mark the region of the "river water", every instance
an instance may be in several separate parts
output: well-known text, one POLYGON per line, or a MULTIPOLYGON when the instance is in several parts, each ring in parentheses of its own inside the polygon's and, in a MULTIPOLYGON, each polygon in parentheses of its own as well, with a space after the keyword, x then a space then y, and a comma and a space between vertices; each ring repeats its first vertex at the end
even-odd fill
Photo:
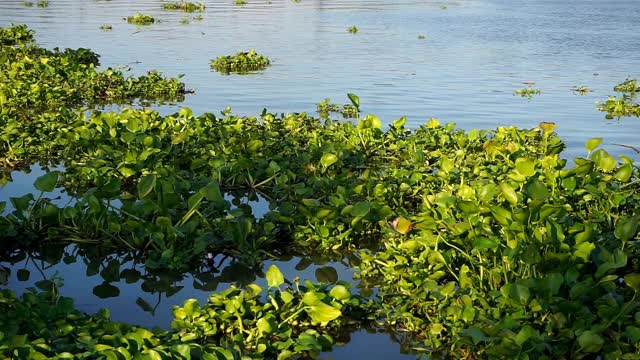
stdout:
MULTIPOLYGON (((102 66, 130 66, 136 75, 155 68, 171 76, 185 74, 183 81, 197 92, 180 104, 158 107, 161 112, 170 113, 185 105, 196 113, 217 112, 229 106, 239 115, 256 115, 266 108, 273 112, 315 112, 316 103, 328 97, 335 103, 348 103, 347 92, 359 95, 364 113, 374 113, 387 123, 406 114, 413 128, 434 117, 467 129, 514 125, 533 128, 541 121, 558 123, 557 131, 568 145, 566 157, 585 156, 584 142, 591 137, 604 137, 604 147, 613 154, 638 158, 632 150, 614 144, 625 144, 640 148, 640 121, 634 117, 606 122, 604 114, 595 110, 595 102, 613 94, 613 86, 629 77, 640 78, 640 0, 623 0, 612 2, 588 0, 486 0, 470 1, 380 0, 301 0, 248 0, 247 6, 235 6, 233 0, 206 0, 202 20, 193 19, 197 14, 163 11, 159 0, 49 0, 48 8, 24 7, 21 0, 1 0, 0 5, 0 26, 23 22, 36 31, 37 42, 44 47, 90 48, 101 55, 102 66), (244 76, 224 75, 209 70, 210 59, 253 48, 269 57, 274 64, 264 71, 244 76), (162 21, 150 26, 132 26, 122 19, 137 12, 149 13, 162 21), (513 94, 529 82, 542 92, 529 100, 513 94), (570 89, 585 85, 593 91, 581 96, 570 89), (354 35, 346 30, 354 24, 360 30, 354 35), (98 27, 109 23, 114 29, 106 32, 98 27)), ((174 283, 185 287, 168 299, 162 299, 155 317, 132 304, 139 295, 151 303, 153 299, 139 291, 140 283, 120 284, 122 296, 103 300, 92 295, 90 289, 101 282, 84 279, 84 264, 60 264, 44 271, 48 277, 57 270, 66 280, 64 294, 75 297, 78 307, 89 312, 108 305, 115 320, 126 320, 149 326, 166 326, 171 314, 170 306, 192 296, 205 300, 207 292, 194 288, 191 276, 174 283)), ((326 356, 333 358, 365 357, 372 359, 401 358, 399 347, 386 336, 358 332, 348 345, 326 356)), ((21 179, 0 190, 0 201, 27 192, 35 175, 15 174, 21 179)), ((300 274, 296 260, 280 262, 289 278, 300 274)), ((330 262, 347 281, 351 270, 338 263, 330 262)), ((31 284, 12 278, 9 285, 17 291, 31 284)), ((313 278, 317 263, 302 272, 302 277, 313 278)), ((31 268, 33 281, 38 270, 31 268)))

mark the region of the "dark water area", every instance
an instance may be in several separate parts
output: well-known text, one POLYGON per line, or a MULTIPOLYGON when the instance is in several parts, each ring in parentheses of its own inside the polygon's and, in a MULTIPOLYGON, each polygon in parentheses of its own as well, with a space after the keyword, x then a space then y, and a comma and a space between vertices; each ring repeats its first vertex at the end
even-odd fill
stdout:
MULTIPOLYGON (((483 129, 514 125, 530 129, 542 121, 558 123, 557 130, 568 146, 565 157, 585 156, 584 142, 591 137, 604 137, 603 147, 612 154, 638 158, 632 150, 614 144, 624 144, 640 148, 640 120, 633 118, 606 121, 594 104, 614 94, 612 87, 629 77, 640 78, 640 1, 630 0, 611 2, 584 0, 555 1, 492 0, 460 1, 302 0, 299 4, 288 0, 249 0, 246 6, 235 6, 233 0, 203 1, 207 7, 200 20, 192 19, 196 15, 162 10, 163 1, 149 0, 50 0, 48 8, 24 7, 21 0, 0 1, 0 26, 23 22, 36 31, 37 42, 46 48, 87 47, 100 54, 102 67, 129 66, 136 75, 155 68, 172 77, 182 74, 187 87, 196 90, 182 103, 157 107, 162 114, 174 113, 180 107, 190 107, 194 113, 218 112, 230 105, 236 115, 257 115, 265 108, 272 112, 316 112, 316 103, 330 97, 334 103, 348 103, 347 92, 359 95, 363 112, 377 114, 386 124, 406 114, 409 126, 415 128, 432 117, 469 129, 483 129), (252 48, 268 56, 273 64, 264 71, 244 76, 223 75, 210 70, 210 59, 252 48), (150 26, 133 26, 122 19, 137 12, 148 13, 162 21, 150 26), (529 82, 542 92, 529 100, 513 94, 529 82), (586 86, 594 91, 579 96, 572 88, 586 86), (353 24, 360 30, 354 35, 346 30, 353 24), (98 27, 109 23, 114 29, 106 32, 98 27)), ((92 291, 105 280, 98 274, 87 276, 88 266, 79 255, 74 262, 51 264, 33 259, 0 263, 13 269, 8 287, 19 293, 39 280, 56 275, 64 279, 63 295, 73 297, 79 309, 91 313, 103 307, 110 308, 113 319, 148 326, 167 327, 172 317, 171 306, 193 297, 204 303, 211 291, 247 281, 264 284, 263 272, 272 264, 277 264, 287 278, 316 279, 317 269, 332 266, 340 279, 350 281, 354 271, 345 260, 293 258, 266 262, 254 272, 232 267, 227 259, 213 271, 163 279, 176 293, 157 291, 142 279, 128 283, 124 278, 111 283, 119 289, 119 296, 101 298, 92 291), (17 281, 16 269, 30 270, 29 281, 17 281), (135 303, 139 298, 156 308, 153 314, 135 303)), ((352 334, 350 343, 321 357, 336 359, 366 358, 371 359, 407 358, 388 334, 370 334, 363 330, 352 334)), ((35 165, 31 173, 14 173, 14 181, 0 189, 0 201, 33 191, 32 181, 43 172, 35 165)), ((268 207, 264 200, 248 201, 256 214, 268 207)), ((145 275, 145 270, 131 259, 119 268, 135 268, 145 275)), ((70 247, 65 250, 71 254, 77 249, 70 247)))

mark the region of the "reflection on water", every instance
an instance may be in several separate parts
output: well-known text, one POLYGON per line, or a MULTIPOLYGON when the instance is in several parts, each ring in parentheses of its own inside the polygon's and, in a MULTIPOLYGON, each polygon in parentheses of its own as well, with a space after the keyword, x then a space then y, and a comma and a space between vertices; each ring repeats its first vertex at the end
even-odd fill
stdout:
POLYGON ((277 265, 288 279, 298 277, 315 281, 333 282, 351 279, 353 271, 349 258, 331 257, 317 255, 304 257, 288 255, 274 261, 266 261, 251 268, 220 254, 209 261, 204 258, 201 266, 186 273, 157 272, 145 269, 141 258, 132 253, 103 255, 94 248, 85 249, 77 246, 59 247, 51 245, 39 250, 27 252, 4 249, 0 264, 12 268, 8 280, 9 286, 19 293, 41 281, 59 277, 63 279, 62 295, 74 298, 78 309, 92 314, 103 308, 111 309, 112 319, 151 327, 156 326, 167 328, 173 318, 171 307, 190 298, 195 298, 205 304, 211 292, 226 289, 229 285, 244 286, 253 283, 267 287, 263 272, 273 264, 277 265))

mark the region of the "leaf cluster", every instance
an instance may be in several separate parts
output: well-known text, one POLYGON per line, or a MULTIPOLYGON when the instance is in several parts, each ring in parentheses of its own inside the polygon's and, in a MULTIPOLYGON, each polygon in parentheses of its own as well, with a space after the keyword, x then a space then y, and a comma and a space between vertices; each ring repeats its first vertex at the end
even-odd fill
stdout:
POLYGON ((266 67, 270 65, 270 60, 264 55, 257 53, 253 48, 247 52, 239 52, 235 55, 221 56, 211 61, 211 68, 224 74, 234 73, 243 74, 266 69, 266 67))

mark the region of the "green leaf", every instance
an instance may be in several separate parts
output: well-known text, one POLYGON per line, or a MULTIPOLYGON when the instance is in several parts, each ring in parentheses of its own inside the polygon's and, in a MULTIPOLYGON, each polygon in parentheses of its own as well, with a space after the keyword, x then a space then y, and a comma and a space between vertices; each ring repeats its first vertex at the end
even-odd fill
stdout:
POLYGON ((635 273, 633 274, 628 274, 624 276, 624 280, 627 285, 631 288, 636 291, 640 291, 640 274, 635 273))
POLYGON ((403 128, 407 121, 408 120, 406 116, 404 116, 399 119, 394 120, 393 123, 393 128, 396 128, 394 129, 399 130, 403 128))
POLYGON ((326 168, 327 168, 333 164, 338 161, 338 157, 334 154, 330 153, 325 153, 322 157, 320 161, 321 164, 326 168))
POLYGON ((358 96, 352 93, 348 93, 347 95, 354 107, 359 110, 360 105, 360 101, 358 96))
POLYGON ((628 182, 631 177, 633 173, 633 167, 630 163, 626 163, 618 168, 616 172, 615 172, 613 176, 618 180, 622 182, 628 182))
POLYGON ((474 249, 478 250, 487 249, 494 249, 498 247, 499 246, 499 242, 493 239, 491 239, 484 237, 478 237, 474 242, 474 249))
POLYGON ((549 192, 545 185, 539 179, 535 178, 531 178, 525 186, 525 192, 531 199, 536 200, 544 200, 549 196, 549 192))
POLYGON ((395 230, 404 235, 405 235, 411 231, 412 227, 412 221, 408 220, 403 217, 399 217, 393 222, 395 229, 395 230))
POLYGON ((224 202, 225 200, 218 183, 214 181, 210 182, 204 187, 200 191, 208 201, 220 204, 224 202))
POLYGON ((341 311, 329 305, 322 302, 319 302, 314 305, 306 307, 305 310, 311 319, 312 323, 319 323, 323 325, 337 318, 342 314, 341 311))
POLYGON ((249 152, 254 153, 258 152, 263 146, 263 142, 260 140, 252 140, 247 143, 247 148, 249 152))
POLYGON ((611 156, 603 149, 597 149, 591 156, 592 161, 594 162, 597 167, 606 172, 611 171, 616 168, 617 163, 615 159, 611 156))
POLYGON ((157 179, 157 177, 155 174, 151 174, 145 176, 141 178, 137 186, 138 194, 138 198, 142 199, 143 198, 151 192, 155 187, 157 179))
POLYGON ((509 184, 502 182, 499 185, 501 191, 506 200, 513 205, 516 205, 518 202, 518 197, 515 191, 509 184))
POLYGON ((581 333, 577 338, 578 343, 581 351, 589 353, 594 353, 600 351, 600 350, 604 344, 604 339, 598 334, 588 330, 581 333))
POLYGON ((619 219, 616 225, 614 232, 615 236, 621 241, 626 242, 634 238, 638 230, 638 222, 637 218, 633 217, 624 217, 619 219))
POLYGON ((333 287, 329 293, 330 296, 338 300, 346 300, 350 298, 351 296, 350 292, 345 286, 341 285, 337 285, 333 287))
POLYGON ((45 192, 50 192, 54 190, 57 183, 59 172, 57 171, 53 171, 48 173, 37 178, 34 184, 35 188, 40 191, 45 192))
POLYGON ((529 288, 523 285, 511 283, 512 284, 507 284, 503 286, 500 290, 501 294, 509 299, 514 301, 520 305, 526 305, 530 298, 530 293, 529 288))
POLYGON ((199 306, 198 300, 191 298, 193 299, 188 299, 184 301, 183 306, 183 310, 186 315, 191 317, 192 316, 196 315, 196 314, 200 309, 200 304, 199 306))
POLYGON ((284 283, 284 277, 282 273, 277 266, 273 265, 271 265, 267 271, 266 274, 266 279, 269 287, 278 287, 284 283))
POLYGON ((526 177, 527 177, 531 176, 535 174, 535 160, 528 158, 518 158, 515 162, 516 170, 522 175, 526 177))
POLYGON ((359 202, 354 205, 352 210, 351 211, 351 215, 355 217, 362 217, 368 214, 371 208, 371 204, 367 201, 362 201, 364 202, 359 202))
POLYGON ((588 140, 587 141, 585 146, 586 150, 590 153, 591 152, 596 148, 603 142, 603 138, 592 138, 588 140))

